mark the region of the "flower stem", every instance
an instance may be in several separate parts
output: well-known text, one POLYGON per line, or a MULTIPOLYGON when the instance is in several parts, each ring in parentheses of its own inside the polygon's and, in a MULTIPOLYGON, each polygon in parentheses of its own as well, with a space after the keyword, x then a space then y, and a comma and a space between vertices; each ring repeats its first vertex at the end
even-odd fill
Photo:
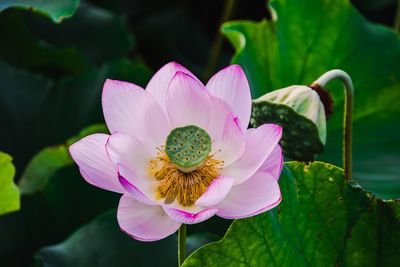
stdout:
MULTIPOLYGON (((210 52, 205 69, 204 77, 206 81, 207 80, 209 79, 217 66, 218 60, 221 52, 223 41, 223 37, 221 33, 219 28, 218 29, 213 41, 210 52)), ((218 27, 223 23, 231 18, 234 12, 236 4, 236 0, 225 0, 222 13, 221 18, 218 24, 218 27)))
POLYGON ((350 181, 352 178, 352 120, 354 100, 354 89, 352 81, 349 75, 345 72, 341 70, 336 69, 327 72, 320 77, 313 83, 323 88, 325 87, 327 83, 333 79, 338 78, 343 82, 345 90, 344 114, 343 123, 343 160, 345 180, 350 181))
POLYGON ((178 266, 181 266, 183 263, 186 257, 186 225, 184 224, 182 224, 179 229, 178 232, 178 266))

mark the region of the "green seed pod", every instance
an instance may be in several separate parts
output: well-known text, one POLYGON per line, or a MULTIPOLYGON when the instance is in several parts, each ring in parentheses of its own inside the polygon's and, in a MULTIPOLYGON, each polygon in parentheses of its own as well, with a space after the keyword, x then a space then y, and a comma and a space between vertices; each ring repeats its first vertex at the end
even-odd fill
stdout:
POLYGON ((315 154, 322 153, 326 140, 326 119, 324 106, 320 99, 319 95, 309 87, 305 86, 295 85, 268 93, 261 97, 253 101, 251 124, 256 127, 265 123, 274 123, 280 125, 283 129, 283 135, 280 143, 285 155, 293 159, 303 161, 309 161, 314 160, 315 154))
POLYGON ((171 161, 176 165, 183 171, 191 171, 203 162, 208 156, 211 150, 211 139, 206 131, 196 126, 190 125, 189 126, 181 127, 173 129, 168 136, 166 142, 166 153, 171 161))

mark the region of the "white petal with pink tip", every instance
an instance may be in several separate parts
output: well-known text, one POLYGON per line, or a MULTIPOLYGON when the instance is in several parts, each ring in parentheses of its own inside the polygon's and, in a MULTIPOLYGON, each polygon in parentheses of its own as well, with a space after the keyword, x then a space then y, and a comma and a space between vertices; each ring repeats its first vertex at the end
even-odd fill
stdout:
POLYGON ((145 204, 151 205, 156 203, 160 204, 156 199, 156 189, 159 184, 155 181, 147 177, 141 176, 137 174, 128 167, 122 164, 117 164, 118 171, 119 181, 126 191, 132 195, 136 200, 140 201, 145 204))
POLYGON ((125 191, 119 183, 118 180, 116 168, 110 160, 106 152, 105 146, 109 136, 105 134, 94 134, 87 136, 70 146, 69 150, 73 159, 78 165, 85 180, 89 183, 93 185, 107 190, 121 193, 125 191))
POLYGON ((142 203, 136 200, 132 197, 126 194, 121 197, 118 208, 117 216, 119 224, 122 230, 137 240, 146 241, 154 241, 162 239, 174 233, 180 227, 181 223, 170 218, 159 205, 154 205, 150 206, 142 203))
MULTIPOLYGON (((118 177, 120 183, 123 187, 130 195, 130 196, 143 203, 149 205, 156 205, 157 203, 153 200, 146 196, 147 195, 140 190, 140 189, 130 182, 123 176, 123 172, 122 170, 118 177)), ((150 184, 146 184, 144 185, 147 186, 148 195, 149 193, 151 194, 152 192, 150 184)), ((125 173, 124 175, 127 176, 125 173)))
POLYGON ((214 144, 212 151, 213 155, 218 150, 222 141, 223 131, 224 133, 225 122, 228 115, 232 113, 230 106, 223 100, 219 98, 211 96, 211 107, 210 114, 212 114, 209 119, 208 132, 214 144))
POLYGON ((280 126, 273 124, 264 124, 254 130, 249 132, 246 136, 246 140, 245 151, 241 158, 235 162, 223 169, 222 174, 228 176, 236 178, 234 184, 238 184, 242 183, 255 173, 269 156, 278 144, 282 134, 282 130, 280 126))
POLYGON ((207 189, 203 194, 196 202, 195 204, 198 206, 210 207, 219 204, 227 195, 231 189, 233 184, 234 180, 232 177, 220 176, 216 178, 215 178, 207 189))
POLYGON ((229 219, 243 218, 255 215, 270 209, 278 205, 281 200, 281 195, 278 183, 275 178, 266 173, 258 172, 243 183, 232 187, 232 188, 227 197, 218 206, 219 210, 217 213, 218 216, 229 219))
POLYGON ((115 165, 122 164, 130 168, 138 175, 142 176, 146 176, 148 167, 149 161, 155 157, 157 151, 155 146, 148 143, 144 141, 141 141, 134 137, 128 134, 124 133, 116 132, 110 136, 107 142, 106 146, 106 150, 108 155, 111 160, 115 165))
POLYGON ((206 220, 215 215, 218 210, 218 209, 215 208, 205 209, 197 213, 192 213, 182 210, 173 208, 169 208, 164 206, 165 211, 172 219, 185 224, 194 224, 199 223, 206 220))
POLYGON ((247 128, 249 123, 251 112, 251 108, 252 104, 249 84, 245 75, 242 69, 239 65, 232 65, 220 71, 213 76, 209 81, 206 86, 207 88, 213 96, 218 97, 226 101, 230 105, 232 110, 239 118, 243 131, 247 128))
POLYGON ((174 77, 169 85, 166 100, 166 104, 168 116, 174 128, 190 125, 195 125, 207 130, 210 116, 211 99, 207 91, 203 85, 190 76, 182 72, 178 72, 174 77))
POLYGON ((171 129, 169 122, 163 110, 151 95, 139 86, 126 82, 107 80, 104 85, 102 99, 103 110, 106 123, 111 133, 122 132, 127 133, 139 138, 153 143, 159 145, 165 141, 165 137, 171 129))
POLYGON ((224 164, 224 167, 229 166, 233 162, 239 159, 243 154, 245 150, 245 137, 240 127, 240 123, 237 118, 233 113, 229 113, 225 121, 224 129, 221 142, 218 147, 218 143, 216 145, 218 149, 215 153, 215 158, 218 159, 223 160, 224 164))
POLYGON ((165 104, 166 102, 167 89, 172 79, 178 71, 182 72, 190 76, 199 81, 191 72, 184 67, 179 64, 175 62, 170 62, 165 65, 155 73, 151 79, 146 87, 146 91, 150 93, 156 100, 163 109, 166 110, 165 104))
POLYGON ((261 172, 266 172, 270 174, 277 180, 279 180, 279 177, 282 169, 283 163, 283 154, 280 145, 277 145, 259 169, 258 171, 261 172))

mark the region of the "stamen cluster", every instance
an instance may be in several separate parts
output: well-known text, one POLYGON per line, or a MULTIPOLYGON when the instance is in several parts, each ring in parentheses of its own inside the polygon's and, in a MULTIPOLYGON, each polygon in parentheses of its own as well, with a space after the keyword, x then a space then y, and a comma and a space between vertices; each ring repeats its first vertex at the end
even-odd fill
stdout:
POLYGON ((149 168, 149 175, 160 181, 157 191, 158 191, 158 198, 165 198, 165 204, 170 204, 176 199, 183 206, 190 206, 194 205, 196 201, 206 190, 211 183, 216 177, 220 176, 220 172, 223 166, 223 161, 214 159, 212 156, 208 156, 204 162, 196 169, 190 172, 185 172, 181 170, 169 159, 164 150, 160 149, 156 158, 150 161, 149 168))

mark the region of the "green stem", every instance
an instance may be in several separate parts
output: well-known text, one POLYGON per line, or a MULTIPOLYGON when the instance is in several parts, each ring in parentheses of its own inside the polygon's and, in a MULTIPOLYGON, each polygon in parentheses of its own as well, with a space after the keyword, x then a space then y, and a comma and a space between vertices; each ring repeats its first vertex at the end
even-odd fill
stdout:
POLYGON ((400 33, 400 0, 398 0, 397 3, 397 7, 395 16, 394 29, 397 33, 400 33))
POLYGON ((178 232, 178 266, 181 266, 183 263, 186 257, 186 225, 184 224, 182 224, 179 229, 178 232))
POLYGON ((350 181, 352 178, 352 120, 354 101, 354 89, 352 81, 349 75, 345 72, 341 70, 331 70, 324 74, 313 83, 316 84, 323 88, 324 88, 329 81, 336 78, 340 79, 343 82, 345 90, 344 114, 343 123, 343 160, 345 180, 350 181))
MULTIPOLYGON (((217 66, 218 61, 222 47, 223 41, 223 37, 220 31, 220 29, 218 29, 218 30, 212 44, 210 52, 205 69, 204 77, 206 81, 207 80, 209 79, 215 70, 217 66)), ((224 23, 224 22, 229 20, 232 16, 236 5, 236 0, 225 0, 223 10, 220 21, 219 22, 218 27, 224 23)))

